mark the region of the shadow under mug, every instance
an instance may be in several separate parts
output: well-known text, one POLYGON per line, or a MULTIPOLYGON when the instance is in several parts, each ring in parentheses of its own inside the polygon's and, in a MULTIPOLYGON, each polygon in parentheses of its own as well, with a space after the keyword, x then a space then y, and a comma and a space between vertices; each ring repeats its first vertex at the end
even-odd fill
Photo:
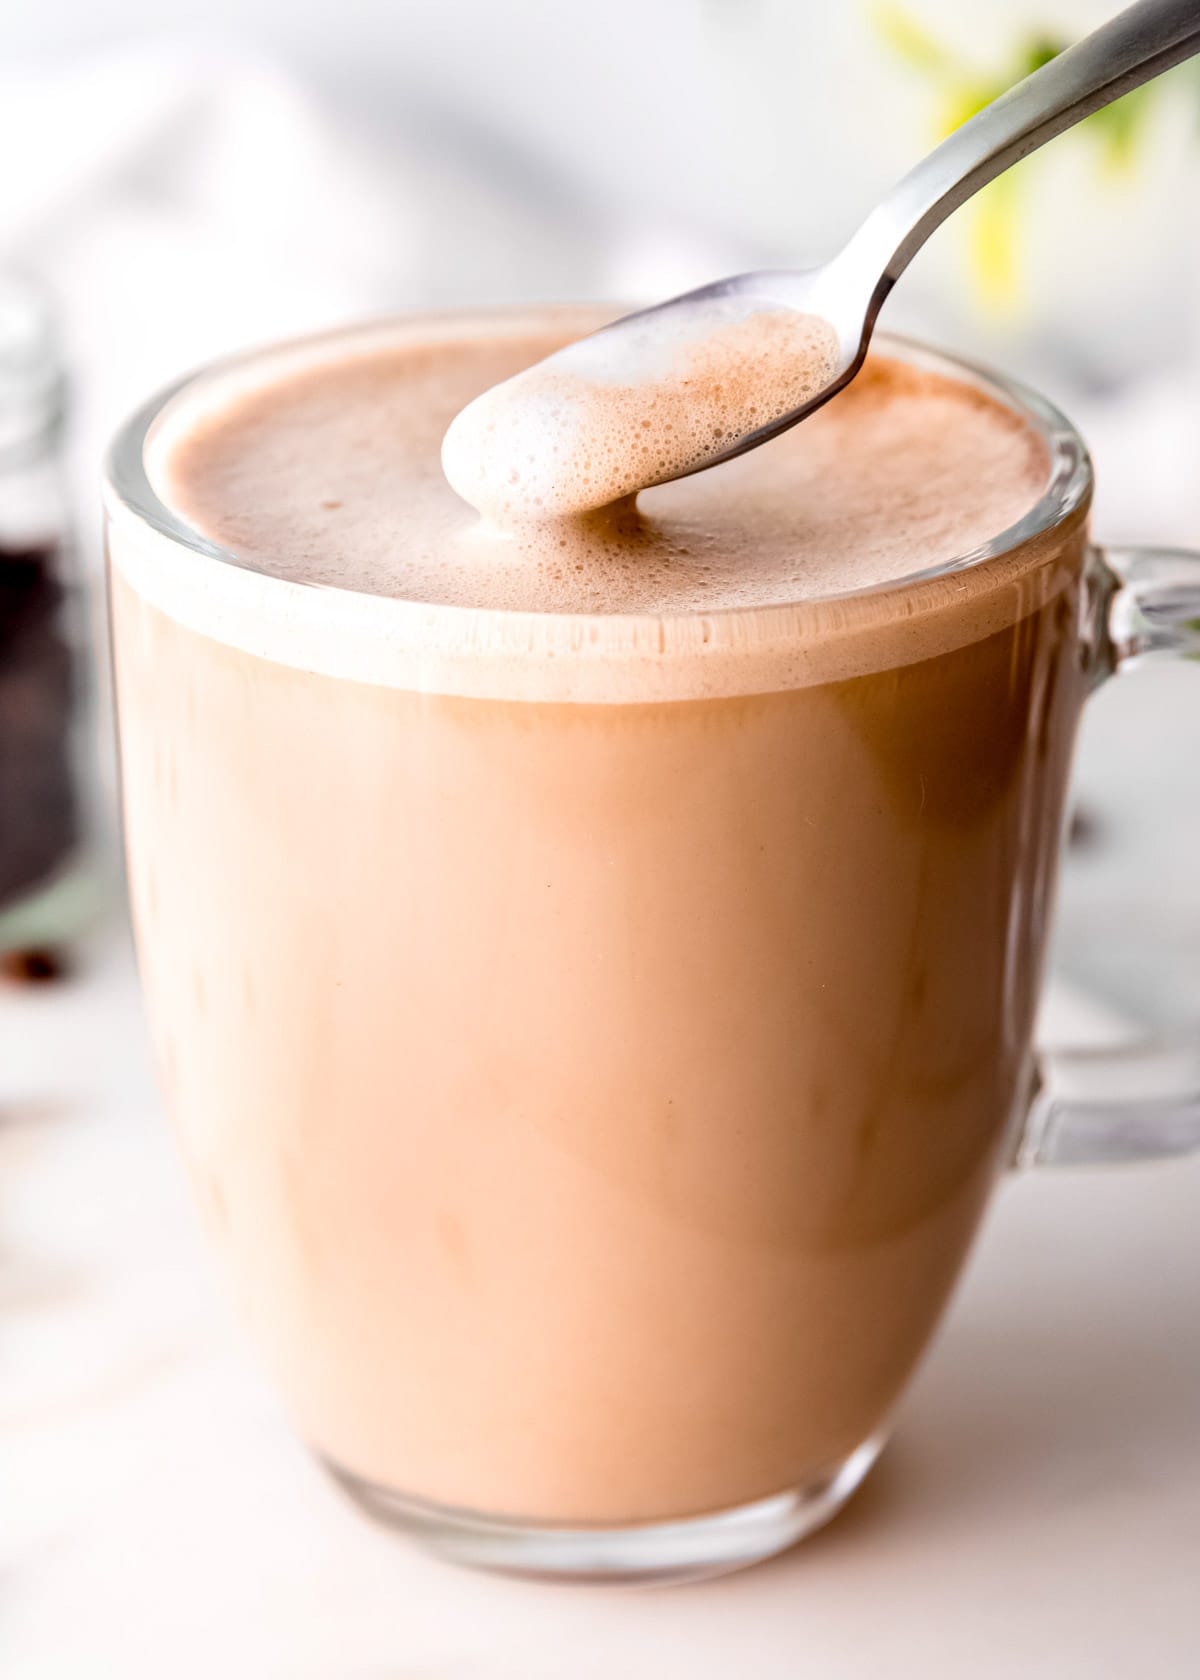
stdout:
MULTIPOLYGON (((467 615, 267 577, 188 526, 155 489, 153 449, 192 410, 303 361, 472 334, 519 339, 546 317, 506 315, 377 325, 221 364, 148 404, 115 441, 106 493, 126 843, 139 956, 164 1088, 210 1237, 305 1438, 362 1505, 458 1561, 571 1578, 666 1580, 723 1572, 777 1552, 827 1520, 857 1488, 881 1449, 895 1404, 939 1319, 992 1188, 1006 1169, 1181 1155, 1200 1147, 1200 1055, 1162 1047, 1038 1056, 1032 1037, 1076 720, 1089 690, 1152 655, 1200 655, 1200 561, 1184 552, 1098 550, 1086 536, 1092 468, 1070 422, 1031 391, 896 338, 883 352, 984 392, 1045 440, 1047 488, 1024 520, 974 552, 881 588, 799 605, 662 620, 491 613, 467 615), (837 668, 890 625, 904 628, 891 662, 837 668), (696 671, 710 640, 727 688, 695 698, 696 671), (655 689, 612 701, 612 680, 635 663, 655 689), (792 660, 809 675, 774 687, 753 675, 792 660)), ((594 323, 566 311, 563 339, 594 323)))

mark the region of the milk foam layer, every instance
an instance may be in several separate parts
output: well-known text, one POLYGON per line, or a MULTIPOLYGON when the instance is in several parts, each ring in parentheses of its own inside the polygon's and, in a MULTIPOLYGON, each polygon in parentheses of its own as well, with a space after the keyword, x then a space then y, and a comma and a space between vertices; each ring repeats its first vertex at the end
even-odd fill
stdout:
POLYGON ((497 525, 586 513, 607 506, 650 486, 689 472, 720 455, 745 436, 807 403, 834 379, 840 349, 835 329, 821 317, 784 308, 751 311, 730 299, 621 324, 617 331, 588 337, 481 394, 453 419, 443 443, 442 462, 448 481, 464 499, 497 525))
POLYGON ((687 698, 788 688, 913 661, 991 633, 1056 587, 1044 551, 1071 534, 1051 532, 986 565, 893 591, 858 592, 945 565, 1001 533, 1031 510, 1048 480, 1047 446, 1028 421, 974 387, 889 356, 874 357, 851 387, 800 427, 737 461, 643 494, 634 510, 490 535, 444 481, 438 451, 447 423, 471 397, 597 324, 595 314, 573 311, 474 321, 400 323, 269 353, 186 387, 155 422, 145 453, 152 486, 180 520, 242 562, 228 565, 187 553, 123 506, 114 506, 113 559, 143 594, 174 617, 244 650, 297 667, 377 683, 491 697, 609 701, 687 698))

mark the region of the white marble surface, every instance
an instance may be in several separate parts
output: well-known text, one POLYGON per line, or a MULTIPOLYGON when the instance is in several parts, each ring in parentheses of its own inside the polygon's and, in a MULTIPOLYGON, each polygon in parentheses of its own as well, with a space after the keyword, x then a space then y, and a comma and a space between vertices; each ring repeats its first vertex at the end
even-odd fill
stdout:
POLYGON ((789 1677, 1048 1677, 1192 1676, 1200 1659, 1195 1592, 1200 1553, 1200 1164, 1036 1177, 1004 1186, 946 1327, 904 1407, 897 1438, 866 1488, 839 1522, 788 1556, 738 1577, 677 1591, 583 1590, 475 1577, 433 1560, 357 1516, 303 1454, 214 1295, 148 1067, 131 967, 123 945, 109 943, 69 987, 0 995, 0 1064, 10 1091, 24 1083, 28 1102, 0 1132, 0 1671, 6 1680, 401 1680, 539 1680, 543 1677, 789 1677))

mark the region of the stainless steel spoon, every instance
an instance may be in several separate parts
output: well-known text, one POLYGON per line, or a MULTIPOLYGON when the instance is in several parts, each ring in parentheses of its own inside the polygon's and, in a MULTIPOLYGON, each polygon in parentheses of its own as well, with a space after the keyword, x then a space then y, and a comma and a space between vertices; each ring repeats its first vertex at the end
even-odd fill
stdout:
MULTIPOLYGON (((672 340, 695 341, 748 313, 785 309, 824 318, 836 332, 838 351, 831 378, 800 406, 772 415, 740 435, 723 437, 712 453, 646 483, 665 483, 742 454, 793 426, 843 388, 861 368, 880 308, 894 284, 925 241, 952 212, 1010 166, 1095 111, 1200 51, 1200 0, 1140 0, 995 100, 954 132, 892 189, 836 257, 824 266, 804 271, 758 271, 726 278, 620 319, 537 365, 595 380, 597 367, 604 366, 604 380, 653 388, 660 374, 662 345, 672 340)), ((527 374, 508 382, 516 397, 527 374)))

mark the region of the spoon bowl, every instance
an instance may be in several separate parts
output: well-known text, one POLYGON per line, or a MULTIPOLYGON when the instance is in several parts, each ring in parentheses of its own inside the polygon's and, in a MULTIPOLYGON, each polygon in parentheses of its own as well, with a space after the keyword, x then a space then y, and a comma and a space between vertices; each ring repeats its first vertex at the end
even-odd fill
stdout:
POLYGON ((726 441, 686 468, 655 477, 646 486, 690 475, 739 456, 791 428, 837 394, 859 371, 867 354, 874 318, 866 325, 870 286, 864 295, 861 276, 856 275, 850 246, 829 263, 807 270, 760 270, 729 276, 623 317, 545 359, 564 371, 591 371, 603 356, 608 379, 646 387, 655 384, 655 356, 661 365, 661 346, 703 344, 732 324, 756 316, 789 312, 798 318, 826 323, 834 341, 829 368, 816 389, 799 404, 763 414, 761 422, 726 441))

